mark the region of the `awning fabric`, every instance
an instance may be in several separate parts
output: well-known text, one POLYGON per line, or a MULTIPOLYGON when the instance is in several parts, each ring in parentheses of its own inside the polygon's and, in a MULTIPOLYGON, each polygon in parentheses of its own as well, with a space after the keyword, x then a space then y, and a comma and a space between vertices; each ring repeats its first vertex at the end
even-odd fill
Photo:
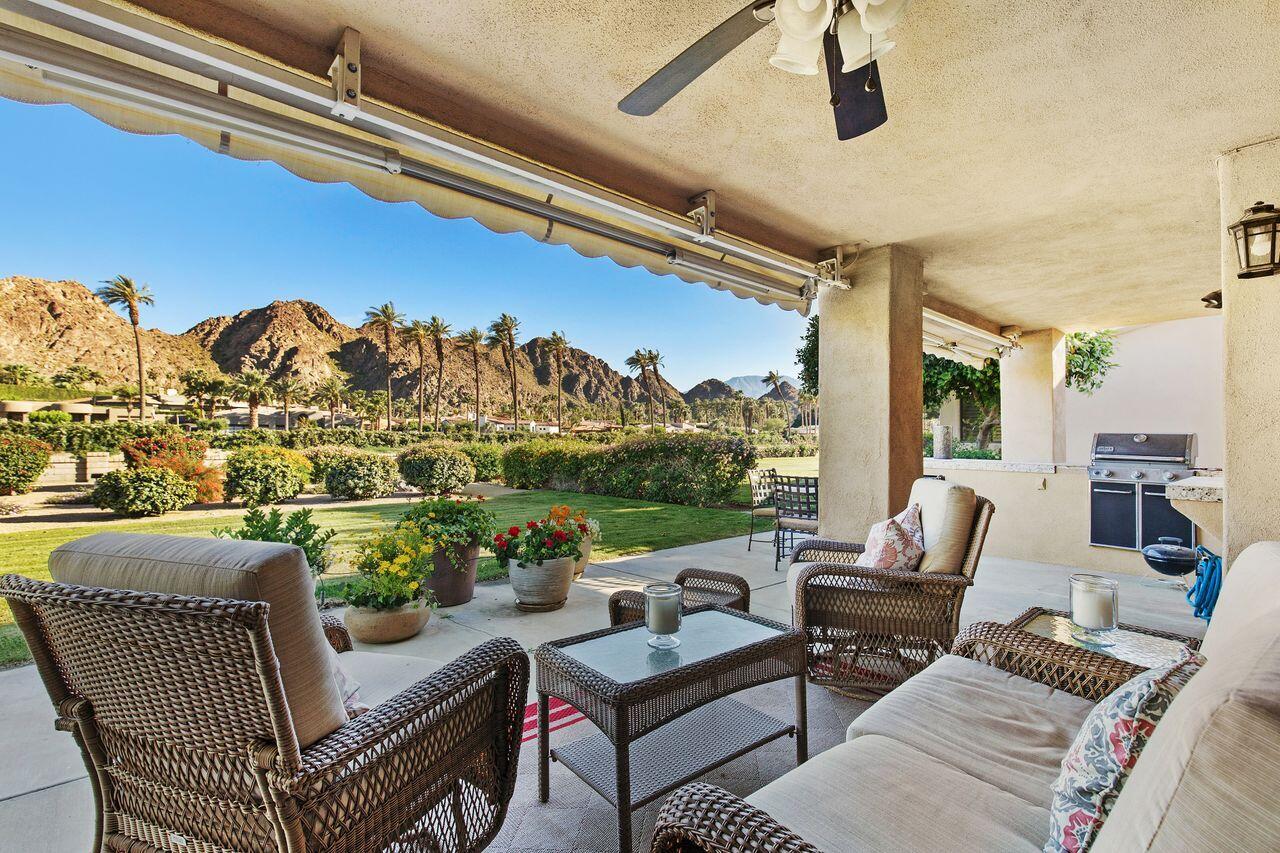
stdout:
MULTIPOLYGON (((634 224, 609 218, 565 199, 529 196, 527 188, 467 170, 456 162, 434 161, 420 150, 408 154, 387 140, 231 86, 220 92, 218 82, 0 9, 0 50, 18 55, 35 51, 53 58, 37 68, 0 56, 0 96, 33 104, 69 104, 118 129, 137 134, 177 134, 210 150, 244 160, 274 162, 305 180, 322 183, 345 182, 384 202, 414 202, 429 212, 447 219, 470 218, 496 233, 522 233, 537 241, 568 246, 587 258, 606 257, 627 268, 641 267, 657 275, 673 275, 688 283, 702 283, 754 300, 807 314, 811 304, 801 279, 786 280, 736 257, 734 268, 779 284, 765 289, 720 280, 701 271, 673 266, 664 252, 634 245, 406 174, 401 168, 408 160, 570 213, 586 216, 634 236, 642 243, 663 244, 663 234, 646 234, 634 224), (50 65, 75 68, 72 72, 51 69, 50 65)), ((682 252, 717 262, 725 257, 692 244, 679 246, 682 252)))

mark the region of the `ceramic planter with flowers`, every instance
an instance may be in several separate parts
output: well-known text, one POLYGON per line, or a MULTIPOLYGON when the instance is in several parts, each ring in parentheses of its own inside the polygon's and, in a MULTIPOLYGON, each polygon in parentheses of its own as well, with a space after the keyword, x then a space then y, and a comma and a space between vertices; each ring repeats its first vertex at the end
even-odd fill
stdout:
POLYGON ((567 504, 551 507, 548 519, 558 526, 567 526, 576 528, 582 536, 580 548, 581 555, 575 562, 573 581, 580 579, 588 566, 593 544, 601 539, 600 525, 595 519, 587 517, 585 509, 574 511, 567 504))
POLYGON ((433 546, 414 523, 402 522, 394 526, 377 531, 359 543, 355 560, 358 576, 346 584, 343 594, 348 604, 344 620, 353 637, 358 641, 370 643, 388 643, 407 639, 419 633, 429 620, 434 599, 425 583, 434 571, 433 546))
POLYGON ((438 606, 449 607, 466 603, 473 599, 481 543, 490 541, 496 524, 494 514, 483 507, 483 498, 473 499, 442 498, 422 501, 413 505, 403 516, 404 522, 417 525, 424 538, 433 548, 434 571, 424 583, 432 591, 438 606))
POLYGON ((493 550, 502 566, 508 569, 517 607, 522 610, 538 612, 555 610, 564 606, 572 582, 575 563, 581 558, 582 533, 577 527, 554 523, 550 518, 529 521, 522 527, 513 527, 493 538, 493 550))

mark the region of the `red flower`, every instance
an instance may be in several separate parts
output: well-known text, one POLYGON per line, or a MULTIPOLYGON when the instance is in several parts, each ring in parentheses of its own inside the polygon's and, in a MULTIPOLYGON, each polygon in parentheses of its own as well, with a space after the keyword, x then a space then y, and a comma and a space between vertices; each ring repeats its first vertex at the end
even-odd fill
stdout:
POLYGON ((553 538, 558 542, 564 542, 568 537, 567 533, 562 529, 556 529, 553 534, 553 538))
POLYGON ((581 534, 587 534, 589 529, 586 524, 578 524, 578 528, 581 534))
POLYGON ((493 542, 494 541, 497 545, 501 546, 505 545, 506 541, 502 534, 495 535, 493 542))
POLYGON ((519 536, 520 532, 520 528, 517 526, 512 526, 508 531, 508 535, 514 538, 519 536))
POLYGON ((531 530, 538 528, 538 522, 532 520, 527 522, 526 527, 531 530))
POLYGON ((549 539, 545 539, 543 543, 545 547, 549 549, 553 547, 554 544, 552 540, 548 538, 549 539))

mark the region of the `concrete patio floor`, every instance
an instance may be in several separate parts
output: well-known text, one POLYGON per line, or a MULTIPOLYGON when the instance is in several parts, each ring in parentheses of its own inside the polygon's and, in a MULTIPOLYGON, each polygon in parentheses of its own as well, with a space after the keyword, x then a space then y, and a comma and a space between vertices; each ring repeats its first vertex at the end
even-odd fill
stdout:
MULTIPOLYGON (((789 623, 790 606, 785 579, 785 564, 775 573, 771 547, 758 545, 748 554, 744 537, 686 546, 592 565, 572 590, 566 607, 552 613, 524 614, 514 608, 511 588, 505 581, 482 584, 470 604, 437 612, 425 630, 417 638, 390 646, 368 647, 364 650, 429 658, 443 663, 493 636, 512 636, 530 651, 542 642, 607 626, 606 600, 613 591, 671 578, 682 568, 696 566, 738 573, 751 582, 753 613, 789 623)), ((82 851, 90 847, 93 826, 92 795, 79 754, 70 736, 53 730, 53 709, 32 665, 0 672, 0 729, 6 736, 0 768, 0 849, 30 853, 82 851)), ((985 557, 964 603, 961 622, 1008 621, 1030 606, 1066 608, 1069 567, 985 557)), ((1180 592, 1151 578, 1119 576, 1121 620, 1201 637, 1205 623, 1193 618, 1180 592)), ((830 694, 842 721, 859 713, 866 705, 830 694)), ((573 740, 590 732, 589 723, 567 728, 564 736, 573 740)), ((536 817, 536 806, 524 819, 536 817)), ((522 786, 531 780, 522 773, 522 786)))

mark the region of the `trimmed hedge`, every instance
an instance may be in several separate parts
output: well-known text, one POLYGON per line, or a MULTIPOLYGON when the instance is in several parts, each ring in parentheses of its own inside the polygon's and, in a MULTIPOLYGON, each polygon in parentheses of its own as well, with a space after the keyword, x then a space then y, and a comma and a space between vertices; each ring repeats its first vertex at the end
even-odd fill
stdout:
POLYGON ((336 445, 319 445, 300 452, 312 463, 311 483, 324 483, 328 470, 336 462, 360 452, 353 448, 336 445))
POLYGON ((375 452, 355 452, 343 458, 335 460, 326 473, 325 486, 329 494, 338 499, 364 499, 387 496, 395 492, 399 479, 395 458, 375 452))
POLYGON ((420 444, 402 451, 397 458, 398 469, 401 477, 405 482, 422 490, 426 495, 456 494, 476 478, 475 468, 468 456, 447 446, 440 445, 420 444))
POLYGON ((496 445, 477 442, 474 441, 458 445, 456 449, 467 456, 471 461, 475 469, 475 482, 496 482, 502 477, 502 465, 503 449, 496 445))
POLYGON ((0 420, 0 434, 22 435, 44 441, 54 452, 67 452, 80 455, 90 452, 119 452, 124 443, 134 438, 174 436, 182 435, 182 430, 173 424, 163 423, 149 423, 141 424, 135 421, 120 421, 105 423, 39 424, 0 420))
POLYGON ((766 458, 797 457, 810 457, 818 455, 818 445, 814 443, 776 442, 760 442, 752 444, 759 457, 766 458))
POLYGON ((604 446, 573 440, 536 440, 511 447, 503 455, 503 474, 508 485, 517 488, 552 488, 660 502, 701 506, 728 502, 756 461, 756 452, 744 439, 696 434, 669 434, 637 437, 604 446))
POLYGON ((169 469, 145 467, 120 470, 105 473, 97 482, 91 496, 92 504, 98 508, 109 509, 128 517, 156 516, 185 507, 196 500, 196 487, 169 469))
POLYGON ((241 500, 250 508, 291 499, 301 493, 311 474, 311 463, 300 453, 282 448, 258 446, 243 448, 232 453, 225 464, 225 493, 228 498, 241 500))
POLYGON ((48 425, 64 425, 69 424, 73 421, 70 413, 59 410, 38 410, 28 414, 28 422, 32 423, 48 425))
POLYGON ((7 435, 0 433, 0 495, 24 494, 30 492, 49 464, 51 449, 47 443, 28 437, 17 435, 7 435))

